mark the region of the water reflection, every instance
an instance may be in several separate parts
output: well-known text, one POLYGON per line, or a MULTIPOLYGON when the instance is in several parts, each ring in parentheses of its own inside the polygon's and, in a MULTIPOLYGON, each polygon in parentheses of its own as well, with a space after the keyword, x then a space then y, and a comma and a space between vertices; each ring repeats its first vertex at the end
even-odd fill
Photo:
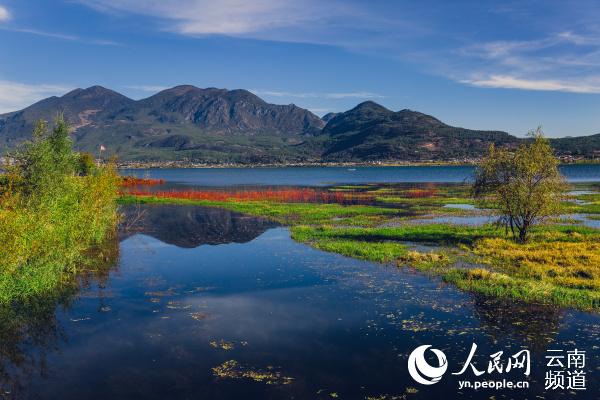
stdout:
POLYGON ((263 218, 253 217, 222 209, 206 207, 167 205, 156 206, 152 204, 143 206, 129 206, 122 209, 125 221, 122 225, 121 236, 123 240, 132 235, 142 233, 153 237, 165 243, 171 244, 184 248, 193 248, 204 244, 245 243, 252 240, 277 224, 272 221, 263 218))
POLYGON ((56 348, 60 340, 64 339, 63 333, 56 319, 55 310, 57 306, 67 306, 69 302, 69 295, 55 298, 36 300, 28 304, 17 304, 11 307, 0 307, 0 389, 3 393, 2 397, 18 398, 22 395, 27 382, 34 375, 45 375, 46 354, 56 348))
MULTIPOLYGON (((408 354, 418 345, 431 344, 444 351, 453 370, 463 362, 473 342, 479 345, 477 361, 481 367, 493 352, 504 349, 511 354, 525 347, 536 350, 530 392, 466 391, 462 398, 517 398, 543 396, 543 352, 552 345, 569 350, 575 347, 588 350, 588 390, 576 398, 594 398, 600 388, 598 380, 592 380, 600 361, 594 350, 599 342, 600 318, 596 315, 521 304, 470 295, 422 274, 322 252, 292 241, 287 229, 270 225, 267 221, 215 209, 174 207, 144 207, 148 215, 121 236, 118 270, 111 266, 82 276, 75 291, 36 308, 19 307, 11 309, 2 320, 0 355, 8 398, 89 399, 173 399, 196 398, 235 399, 335 399, 395 398, 449 398, 457 392, 457 378, 449 375, 433 387, 420 387, 410 379, 406 365, 408 354)), ((128 217, 136 219, 140 210, 126 210, 128 217)))
POLYGON ((96 288, 101 292, 107 283, 111 272, 115 270, 119 254, 119 248, 117 238, 109 238, 102 246, 90 251, 82 261, 78 275, 67 281, 53 292, 43 296, 0 306, 0 398, 20 399, 25 397, 29 382, 36 376, 47 377, 47 357, 67 343, 68 338, 62 325, 57 316, 57 310, 67 310, 75 304, 81 291, 96 288))

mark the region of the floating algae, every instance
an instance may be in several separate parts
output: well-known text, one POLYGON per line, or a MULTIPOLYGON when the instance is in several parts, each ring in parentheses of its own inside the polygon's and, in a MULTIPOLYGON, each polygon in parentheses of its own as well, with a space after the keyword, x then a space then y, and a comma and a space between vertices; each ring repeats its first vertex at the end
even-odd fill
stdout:
MULTIPOLYGON (((211 340, 209 343, 212 347, 216 348, 220 348, 224 350, 232 350, 236 347, 236 342, 232 341, 226 341, 222 339, 218 340, 220 341, 215 340, 211 340)), ((243 346, 247 346, 249 342, 245 341, 241 341, 240 340, 239 345, 243 346)))
POLYGON ((268 366, 266 370, 258 370, 242 366, 235 360, 229 360, 218 366, 212 368, 213 373, 216 377, 221 378, 241 379, 243 378, 265 383, 269 385, 286 385, 292 383, 293 378, 284 376, 272 366, 268 366))
POLYGON ((424 321, 425 316, 423 312, 422 312, 409 319, 405 319, 401 321, 403 330, 415 332, 440 330, 441 321, 434 321, 436 320, 428 321, 424 321))

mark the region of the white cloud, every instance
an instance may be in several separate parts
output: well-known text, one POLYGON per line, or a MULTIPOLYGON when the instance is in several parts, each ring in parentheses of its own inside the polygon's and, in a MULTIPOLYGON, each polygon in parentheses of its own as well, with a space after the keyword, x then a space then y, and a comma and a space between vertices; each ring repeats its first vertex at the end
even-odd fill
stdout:
POLYGON ((213 34, 236 35, 248 34, 285 27, 298 26, 321 20, 332 12, 346 14, 352 8, 337 0, 325 1, 309 0, 301 2, 293 0, 221 0, 217 1, 207 0, 80 0, 80 2, 101 11, 108 12, 126 12, 162 18, 172 21, 168 29, 179 33, 193 35, 213 34))
POLYGON ((60 33, 43 31, 35 29, 14 27, 0 27, 3 30, 27 34, 45 37, 62 40, 89 44, 101 46, 119 46, 120 44, 116 42, 110 40, 96 39, 88 39, 77 36, 60 33))
MULTIPOLYGON (((540 13, 537 8, 516 3, 491 10, 485 6, 485 18, 491 17, 492 29, 482 31, 478 24, 466 24, 449 29, 447 13, 454 6, 441 4, 433 10, 425 4, 412 3, 393 6, 349 0, 218 0, 73 0, 107 14, 147 16, 157 29, 193 37, 220 35, 262 40, 329 45, 360 52, 398 59, 403 62, 417 65, 419 70, 440 75, 461 83, 483 87, 534 90, 550 90, 581 93, 596 93, 600 75, 600 32, 597 28, 598 8, 593 0, 574 8, 559 2, 540 13)), ((262 95, 279 97, 370 98, 378 98, 368 93, 289 93, 263 90, 262 95)))
POLYGON ((11 15, 10 13, 6 7, 0 5, 0 21, 7 21, 11 19, 11 15))
POLYGON ((17 82, 7 81, 0 80, 0 113, 12 112, 26 107, 42 99, 55 95, 61 95, 73 89, 72 87, 63 85, 43 84, 36 85, 17 82))
POLYGON ((600 93, 600 81, 587 83, 583 82, 565 82, 550 80, 534 80, 522 79, 510 76, 494 75, 487 78, 467 80, 463 80, 460 82, 475 86, 489 88, 502 88, 527 90, 550 91, 560 91, 578 93, 600 93))
POLYGON ((557 37, 565 41, 566 42, 570 42, 577 45, 596 44, 598 43, 598 37, 593 37, 582 35, 576 34, 570 31, 566 31, 558 34, 557 37))
POLYGON ((355 92, 326 92, 322 93, 318 92, 295 92, 275 91, 269 90, 251 89, 250 91, 259 96, 281 97, 296 98, 311 98, 334 99, 344 99, 351 98, 366 99, 385 98, 385 96, 376 93, 359 91, 355 92))
POLYGON ((51 32, 42 31, 34 29, 24 28, 16 28, 13 27, 9 28, 1 28, 7 30, 14 32, 24 33, 34 35, 47 37, 64 40, 71 41, 76 41, 80 39, 76 36, 51 32))
POLYGON ((423 30, 422 24, 418 25, 398 14, 392 16, 371 12, 372 7, 367 7, 363 4, 342 0, 252 0, 92 0, 73 0, 104 13, 120 16, 127 15, 138 15, 150 17, 159 29, 177 34, 194 37, 217 35, 272 41, 332 45, 363 52, 372 52, 391 43, 397 43, 398 36, 410 37, 411 32, 423 30))
POLYGON ((489 88, 501 88, 540 91, 557 91, 575 93, 600 93, 600 36, 593 34, 584 34, 565 31, 559 33, 525 41, 496 41, 472 44, 458 50, 458 62, 444 69, 442 73, 457 81, 474 86, 489 88))

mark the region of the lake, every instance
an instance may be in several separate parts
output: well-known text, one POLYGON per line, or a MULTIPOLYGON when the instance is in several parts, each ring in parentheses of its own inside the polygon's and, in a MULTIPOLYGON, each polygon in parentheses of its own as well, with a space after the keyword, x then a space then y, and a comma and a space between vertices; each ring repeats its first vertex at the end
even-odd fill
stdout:
MULTIPOLYGON (((155 169, 125 169, 120 171, 124 175, 131 175, 139 177, 148 177, 165 180, 171 183, 175 183, 198 186, 268 185, 303 186, 325 186, 345 184, 384 183, 458 183, 463 182, 471 178, 474 170, 473 166, 400 166, 398 167, 296 167, 274 168, 207 168, 187 169, 177 168, 155 169)), ((574 164, 560 166, 561 171, 570 182, 600 182, 600 164, 574 164)))
MULTIPOLYGON (((0 315, 0 387, 3 398, 36 399, 403 399, 471 398, 480 399, 562 398, 597 399, 600 392, 600 315, 541 305, 530 305, 465 293, 432 277, 407 269, 361 261, 317 250, 291 240, 288 229, 268 220, 219 209, 190 206, 124 206, 124 219, 118 239, 119 260, 96 275, 83 277, 73 291, 37 305, 18 305, 0 315), (573 351, 586 351, 586 391, 544 390, 548 350, 573 351), (423 386, 412 379, 407 365, 410 352, 425 344, 445 352, 449 370, 437 384, 423 386), (486 374, 481 379, 527 381, 530 389, 459 389, 459 381, 477 381, 471 368, 457 376, 474 343, 478 346, 472 363, 486 374), (502 361, 524 349, 531 351, 531 372, 526 377, 521 369, 487 373, 490 356, 503 350, 502 361)), ((135 173, 199 186, 258 185, 326 185, 332 183, 461 181, 471 171, 465 167, 442 167, 442 171, 426 167, 341 169, 283 168, 279 169, 139 170, 135 173)), ((570 166, 564 172, 575 181, 591 181, 600 172, 600 166, 570 166)), ((428 364, 436 363, 428 354, 428 364)))

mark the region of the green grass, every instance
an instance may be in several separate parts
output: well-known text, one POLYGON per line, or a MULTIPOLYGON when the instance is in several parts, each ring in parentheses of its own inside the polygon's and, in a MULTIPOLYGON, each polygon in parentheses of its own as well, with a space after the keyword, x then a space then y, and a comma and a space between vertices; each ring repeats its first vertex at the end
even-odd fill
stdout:
POLYGON ((600 307, 600 292, 596 291, 576 289, 554 285, 550 283, 517 277, 502 273, 492 272, 486 269, 476 270, 454 269, 446 270, 442 275, 443 280, 454 285, 460 289, 500 298, 509 298, 542 304, 550 304, 565 307, 572 307, 577 309, 598 311, 600 307))
POLYGON ((35 141, 27 145, 22 152, 15 155, 16 164, 8 167, 0 182, 0 304, 23 302, 37 296, 45 296, 75 279, 75 273, 90 266, 91 260, 108 258, 103 247, 107 241, 115 240, 116 226, 118 221, 116 199, 119 178, 113 165, 104 166, 84 165, 80 163, 82 157, 71 150, 68 128, 60 119, 53 131, 48 134, 45 124, 41 124, 36 128, 35 141))
POLYGON ((408 265, 437 276, 461 289, 492 296, 513 298, 532 302, 551 304, 588 310, 600 309, 600 231, 584 227, 552 226, 540 227, 533 232, 530 244, 518 245, 491 226, 475 227, 457 227, 433 224, 392 228, 350 228, 295 226, 291 228, 293 239, 325 251, 335 252, 347 256, 382 263, 395 262, 399 265, 408 265), (419 253, 408 249, 406 241, 446 245, 459 246, 476 261, 489 267, 469 269, 453 267, 454 257, 446 250, 419 253))
POLYGON ((591 214, 600 214, 600 202, 596 203, 584 204, 576 204, 572 202, 563 202, 563 208, 565 211, 565 213, 570 213, 591 214))
MULTIPOLYGON (((600 214, 600 193, 592 193, 588 194, 582 194, 570 197, 572 199, 576 199, 590 204, 576 204, 572 201, 566 201, 562 203, 567 212, 574 213, 600 214)), ((597 190, 598 188, 594 186, 583 186, 577 187, 577 186, 572 189, 585 190, 597 190)))
POLYGON ((338 253, 350 257, 383 263, 393 261, 407 253, 407 246, 400 243, 381 240, 377 241, 362 241, 341 234, 337 235, 334 228, 303 226, 295 226, 291 228, 292 238, 297 241, 309 244, 314 247, 325 251, 338 253))
POLYGON ((600 193, 594 193, 592 194, 583 194, 575 196, 578 200, 581 200, 587 202, 593 202, 600 203, 600 193))
POLYGON ((0 303, 25 299, 33 296, 44 295, 72 279, 74 273, 88 266, 95 258, 104 259, 103 249, 106 241, 116 240, 115 233, 117 218, 115 198, 116 194, 116 181, 104 175, 93 177, 74 177, 62 196, 55 197, 53 201, 45 201, 41 204, 22 203, 9 201, 5 199, 0 210, 0 289, 0 303))
POLYGON ((358 241, 365 243, 387 241, 414 242, 429 243, 439 245, 473 244, 476 240, 487 237, 494 237, 496 230, 490 225, 479 227, 473 227, 457 226, 441 224, 429 224, 427 225, 405 225, 397 227, 363 228, 340 228, 331 226, 309 227, 304 226, 291 228, 294 233, 296 229, 301 229, 305 236, 309 235, 314 238, 333 240, 338 239, 344 239, 358 241))
POLYGON ((415 198, 399 196, 391 195, 393 196, 377 196, 376 200, 384 203, 397 204, 405 204, 409 205, 413 204, 423 206, 442 206, 448 204, 475 204, 473 200, 467 198, 455 197, 439 197, 419 198, 415 198))
POLYGON ((582 205, 578 205, 577 209, 576 207, 576 212, 582 213, 593 214, 600 214, 600 202, 595 203, 582 205))
POLYGON ((281 203, 261 201, 242 202, 236 201, 219 202, 215 201, 201 201, 181 199, 169 199, 150 196, 137 197, 129 196, 122 196, 119 201, 122 204, 140 203, 145 204, 173 204, 194 205, 212 207, 218 207, 242 213, 270 218, 282 223, 291 225, 302 224, 311 224, 340 223, 359 226, 372 225, 390 218, 405 215, 407 211, 401 210, 359 205, 344 206, 336 204, 281 203))

